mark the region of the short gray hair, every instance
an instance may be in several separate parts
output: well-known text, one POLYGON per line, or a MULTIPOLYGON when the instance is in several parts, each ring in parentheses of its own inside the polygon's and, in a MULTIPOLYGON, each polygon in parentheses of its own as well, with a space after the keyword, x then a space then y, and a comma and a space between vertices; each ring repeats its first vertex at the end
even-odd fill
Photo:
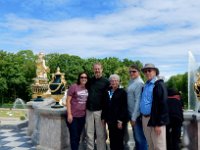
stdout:
POLYGON ((109 81, 113 78, 118 79, 116 80, 120 81, 120 79, 119 75, 115 74, 112 74, 111 76, 110 74, 109 81))

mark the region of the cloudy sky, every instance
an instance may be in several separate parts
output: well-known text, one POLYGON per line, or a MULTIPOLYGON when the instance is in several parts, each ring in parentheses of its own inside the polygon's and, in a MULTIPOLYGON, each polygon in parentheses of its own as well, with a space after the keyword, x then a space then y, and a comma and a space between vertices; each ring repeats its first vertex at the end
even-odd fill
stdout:
POLYGON ((0 49, 10 52, 15 52, 28 49, 33 50, 36 55, 41 51, 47 54, 56 52, 61 53, 67 53, 73 55, 77 55, 83 58, 96 57, 96 58, 113 57, 117 57, 121 59, 127 58, 133 60, 139 60, 143 63, 154 63, 160 69, 161 75, 168 78, 172 75, 186 72, 188 68, 188 50, 192 51, 197 61, 200 61, 200 1, 196 0, 119 0, 0 0, 0 49))

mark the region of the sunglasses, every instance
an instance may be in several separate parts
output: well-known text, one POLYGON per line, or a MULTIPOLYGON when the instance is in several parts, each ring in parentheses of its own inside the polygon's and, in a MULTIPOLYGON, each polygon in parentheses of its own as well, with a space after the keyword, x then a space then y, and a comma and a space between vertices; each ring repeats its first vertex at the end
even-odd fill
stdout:
POLYGON ((82 79, 87 79, 87 77, 83 76, 79 77, 82 79))
POLYGON ((134 70, 129 71, 130 75, 132 73, 136 73, 138 71, 134 70))
POLYGON ((146 69, 148 70, 144 70, 144 73, 148 73, 147 72, 151 73, 153 71, 150 69, 146 69))

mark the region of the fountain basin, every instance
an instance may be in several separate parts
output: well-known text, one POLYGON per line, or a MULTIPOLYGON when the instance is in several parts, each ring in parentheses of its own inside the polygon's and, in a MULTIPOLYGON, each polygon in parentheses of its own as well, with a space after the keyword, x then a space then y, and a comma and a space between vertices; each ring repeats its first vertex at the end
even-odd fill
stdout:
POLYGON ((11 109, 1 108, 0 111, 0 129, 19 129, 23 127, 27 126, 28 122, 26 117, 27 111, 26 109, 11 109))

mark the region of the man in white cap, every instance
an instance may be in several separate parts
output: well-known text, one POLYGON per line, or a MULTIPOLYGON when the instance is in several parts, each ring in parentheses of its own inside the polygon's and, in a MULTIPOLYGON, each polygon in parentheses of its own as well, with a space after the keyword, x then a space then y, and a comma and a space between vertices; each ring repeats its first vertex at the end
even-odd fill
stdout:
POLYGON ((148 146, 148 150, 166 150, 166 126, 169 122, 168 110, 167 103, 167 90, 165 86, 164 82, 162 79, 158 79, 159 71, 153 64, 145 64, 145 66, 141 69, 144 74, 147 80, 143 89, 140 105, 140 111, 142 115, 142 120, 144 133, 147 140, 148 146))

